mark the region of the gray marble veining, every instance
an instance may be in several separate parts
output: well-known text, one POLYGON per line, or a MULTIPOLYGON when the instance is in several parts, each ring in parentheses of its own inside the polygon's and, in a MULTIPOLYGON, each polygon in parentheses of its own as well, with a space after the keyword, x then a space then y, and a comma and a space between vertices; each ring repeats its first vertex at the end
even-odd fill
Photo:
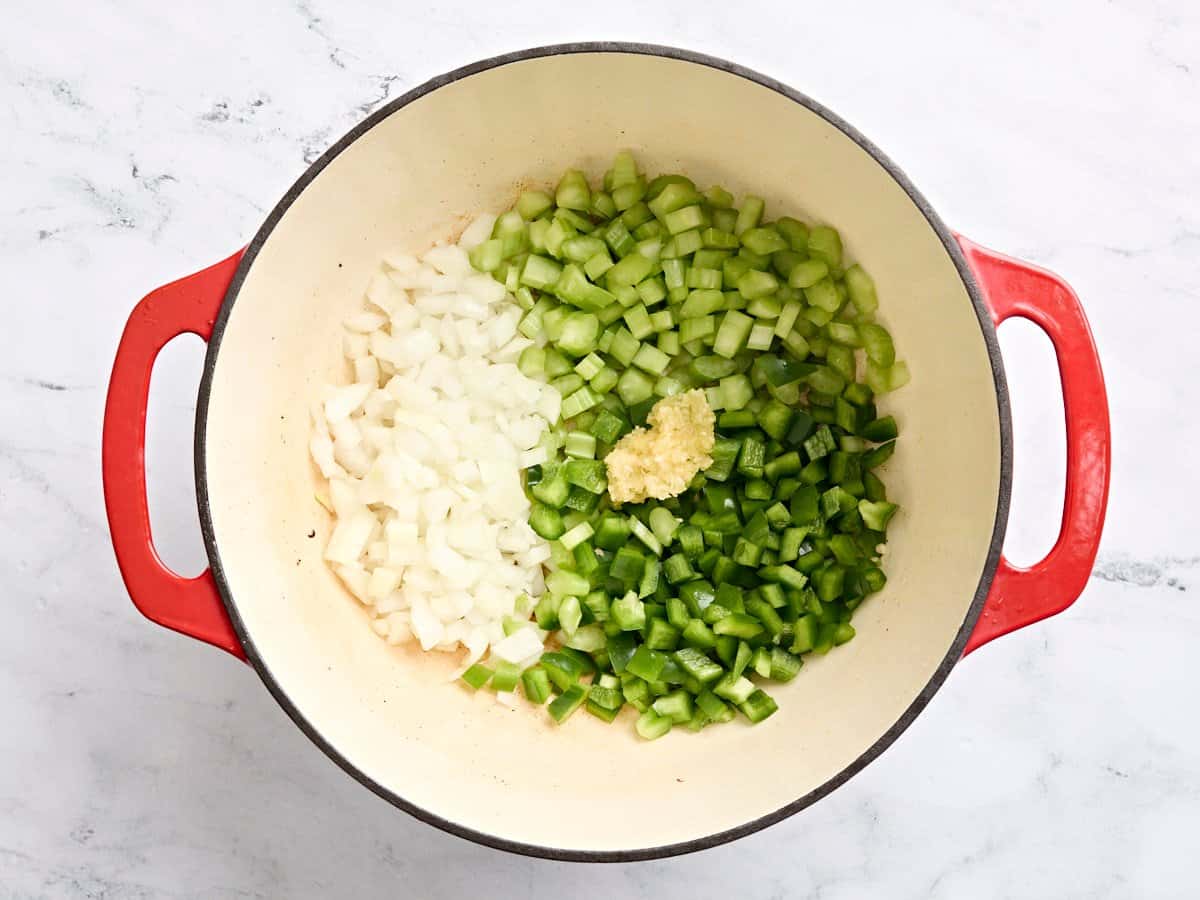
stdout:
MULTIPOLYGON (((1186 660, 1200 640, 1200 543, 1191 517, 1200 431, 1193 347, 1200 332, 1200 8, 1183 0, 829 5, 611 2, 583 17, 559 2, 415 4, 302 0, 181 6, 141 0, 9 3, 0 44, 0 260, 7 280, 0 374, 0 556, 6 615, 0 646, 0 897, 463 897, 484 890, 492 896, 1023 898, 1195 897, 1193 859, 1200 827, 1200 683, 1186 660), (960 665, 935 701, 893 748, 848 785, 803 814, 733 845, 677 860, 590 868, 510 857, 442 834, 395 811, 337 771, 293 726, 244 666, 144 622, 128 602, 111 557, 99 487, 99 423, 111 354, 130 307, 149 288, 215 260, 243 242, 302 168, 371 109, 437 73, 491 54, 544 43, 606 37, 676 44, 734 59, 807 91, 860 127, 904 168, 951 224, 984 243, 1057 269, 1083 296, 1104 357, 1116 434, 1111 511, 1100 560, 1084 596, 1068 613, 988 646, 960 665)), ((1008 548, 1017 559, 1033 560, 1049 541, 1063 466, 1031 464, 1061 444, 1043 343, 1007 326, 1002 333, 1015 408, 1017 484, 1008 548)), ((152 498, 160 547, 182 569, 201 568, 188 455, 200 343, 173 345, 156 374, 151 423, 152 498)))

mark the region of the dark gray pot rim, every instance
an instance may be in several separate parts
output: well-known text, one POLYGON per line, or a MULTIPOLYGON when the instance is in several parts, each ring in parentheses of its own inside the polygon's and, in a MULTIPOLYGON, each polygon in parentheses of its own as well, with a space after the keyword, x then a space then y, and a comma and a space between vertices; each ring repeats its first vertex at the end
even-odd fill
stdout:
POLYGON ((227 292, 209 340, 199 392, 195 434, 195 476, 202 532, 215 583, 248 659, 274 698, 302 731, 345 772, 379 796, 426 823, 479 844, 528 856, 579 862, 628 862, 674 856, 713 847, 759 831, 804 809, 849 780, 895 741, 937 693, 962 653, 984 605, 1000 556, 1009 511, 1012 471, 1011 421, 1008 392, 996 331, 977 284, 954 236, 900 168, 857 130, 816 101, 778 81, 722 59, 672 47, 624 42, 581 42, 538 47, 486 59, 438 76, 386 104, 348 132, 306 170, 275 206, 247 248, 227 292), (852 139, 894 178, 929 222, 949 254, 971 299, 992 367, 1000 429, 1001 472, 996 516, 987 556, 970 608, 951 646, 927 684, 895 724, 842 771, 811 792, 786 802, 773 812, 728 830, 677 843, 622 851, 588 851, 522 843, 462 826, 412 803, 360 772, 305 718, 261 658, 252 635, 247 631, 231 592, 213 530, 206 467, 206 428, 213 376, 226 324, 246 274, 278 222, 309 183, 352 142, 397 110, 450 83, 493 68, 547 56, 581 53, 614 53, 658 56, 710 67, 753 82, 781 94, 818 115, 852 139))

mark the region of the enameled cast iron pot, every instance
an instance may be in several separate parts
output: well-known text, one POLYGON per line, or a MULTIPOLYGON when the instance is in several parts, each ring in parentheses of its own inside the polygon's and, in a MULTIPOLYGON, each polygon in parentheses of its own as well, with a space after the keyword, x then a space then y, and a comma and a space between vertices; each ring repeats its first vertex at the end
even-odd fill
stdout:
POLYGON ((951 232, 893 163, 842 119, 783 84, 718 59, 661 47, 608 43, 553 46, 490 59, 432 80, 374 113, 313 164, 278 204, 248 247, 216 265, 152 292, 133 310, 114 362, 103 435, 105 498, 117 558, 131 597, 146 617, 247 660, 296 724, 344 770, 394 805, 451 832, 498 848, 560 859, 625 860, 672 855, 715 845, 758 830, 804 808, 846 781, 890 745, 929 701, 962 656, 989 640, 1062 610, 1081 593, 1094 559, 1106 505, 1110 458, 1108 412, 1097 352, 1075 293, 1054 275, 989 251, 951 232), (528 709, 510 710, 446 683, 450 659, 386 645, 321 560, 330 519, 313 498, 319 479, 308 458, 309 405, 322 383, 341 379, 340 322, 358 306, 368 277, 389 248, 420 249, 481 209, 505 209, 524 183, 548 182, 572 165, 598 176, 620 148, 631 148, 646 171, 684 171, 699 181, 765 195, 769 211, 837 224, 847 248, 877 279, 883 317, 913 373, 911 384, 885 401, 902 423, 903 440, 886 473, 889 490, 904 508, 891 530, 887 588, 858 611, 856 640, 809 664, 794 682, 777 690, 781 710, 760 727, 733 726, 644 744, 628 728, 577 715, 563 728, 528 709), (1012 454, 1008 398, 995 327, 1012 315, 1030 319, 1049 335, 1057 354, 1066 408, 1066 495, 1061 533, 1050 555, 1030 569, 1016 569, 1001 557, 1010 496, 1012 454), (143 466, 146 401, 152 363, 165 342, 186 331, 208 340, 195 429, 196 488, 210 571, 182 579, 163 566, 151 545, 143 466), (670 814, 630 815, 633 808, 670 814))

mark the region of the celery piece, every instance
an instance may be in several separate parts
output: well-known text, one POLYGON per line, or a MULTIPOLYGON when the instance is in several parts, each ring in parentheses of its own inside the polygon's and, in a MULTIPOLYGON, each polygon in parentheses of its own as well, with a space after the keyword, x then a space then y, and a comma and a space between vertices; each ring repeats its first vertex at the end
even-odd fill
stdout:
POLYGON ((579 170, 569 169, 563 175, 556 188, 555 201, 558 207, 573 210, 588 210, 591 200, 591 193, 585 177, 579 170))
POLYGON ((538 190, 530 190, 522 193, 518 199, 516 206, 517 211, 526 222, 537 218, 550 209, 554 204, 554 200, 545 192, 538 190))
POLYGON ((856 264, 851 266, 846 270, 844 278, 851 303, 856 307, 861 314, 870 315, 876 311, 878 304, 875 285, 870 275, 860 265, 856 264))
POLYGON ((832 269, 836 269, 841 265, 842 255, 842 245, 839 233, 830 226, 820 225, 812 228, 808 236, 807 251, 811 257, 822 260, 832 269))

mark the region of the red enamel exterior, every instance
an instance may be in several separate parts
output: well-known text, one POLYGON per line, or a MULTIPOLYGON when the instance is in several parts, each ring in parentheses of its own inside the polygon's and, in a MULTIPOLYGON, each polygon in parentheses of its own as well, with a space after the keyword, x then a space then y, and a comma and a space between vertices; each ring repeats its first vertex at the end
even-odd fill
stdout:
POLYGON ((117 351, 107 396, 102 437, 102 465, 106 510, 118 564, 133 603, 148 619, 183 634, 217 646, 244 660, 245 655, 220 598, 210 570, 192 579, 179 576, 166 567, 153 547, 147 501, 144 454, 147 404, 152 367, 159 352, 175 336, 190 332, 208 341, 219 309, 243 252, 239 252, 208 268, 154 290, 140 301, 130 316, 117 351))
POLYGON ((1097 349, 1078 297, 1062 279, 1052 273, 991 251, 957 234, 958 241, 975 276, 996 326, 1012 317, 1025 318, 1041 328, 1051 340, 1057 359, 1063 392, 1066 433, 1066 481, 1063 515, 1058 539, 1046 558, 1029 568, 1017 568, 1001 557, 984 609, 966 645, 965 654, 1002 635, 1063 611, 1077 599, 1085 586, 1095 560, 1105 517, 1111 466, 1111 436, 1106 391, 1097 349))
MULTIPOLYGON (((990 640, 1067 609, 1082 592, 1094 562, 1103 525, 1109 483, 1111 444, 1105 387, 1095 344, 1078 298, 1064 282, 1052 273, 998 254, 957 235, 996 325, 1013 316, 1026 318, 1044 330, 1055 348, 1063 387, 1067 444, 1066 489, 1062 526, 1056 544, 1044 560, 1027 569, 1016 568, 1001 557, 987 601, 963 653, 969 653, 990 640)), ((207 340, 243 251, 238 252, 215 265, 152 291, 136 306, 123 333, 114 364, 105 411, 103 437, 103 474, 106 508, 118 563, 134 605, 154 622, 246 659, 209 570, 193 579, 179 577, 165 566, 153 548, 146 495, 144 454, 146 414, 151 370, 158 353, 171 339, 187 331, 207 340)))

